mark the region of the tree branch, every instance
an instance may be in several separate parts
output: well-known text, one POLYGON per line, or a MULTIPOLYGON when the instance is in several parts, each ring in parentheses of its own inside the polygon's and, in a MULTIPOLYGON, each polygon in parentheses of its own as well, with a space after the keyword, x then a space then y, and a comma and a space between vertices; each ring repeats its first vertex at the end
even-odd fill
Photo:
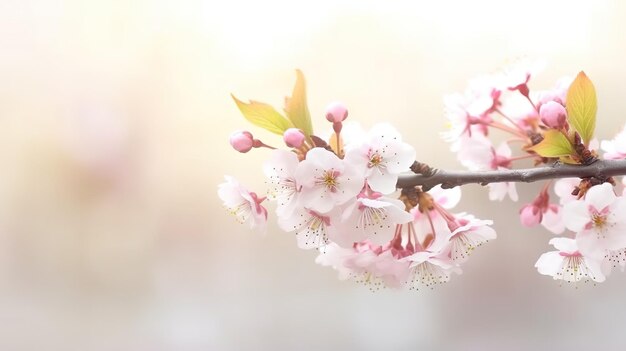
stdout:
POLYGON ((413 167, 417 174, 408 174, 400 175, 397 184, 397 188, 407 188, 421 185, 426 191, 435 186, 441 184, 443 188, 451 188, 466 184, 477 184, 486 185, 490 183, 507 182, 532 182, 549 179, 566 178, 596 178, 604 181, 613 176, 626 175, 626 159, 624 160, 598 160, 588 165, 573 165, 563 164, 558 162, 550 166, 524 169, 482 171, 458 171, 432 170, 427 166, 420 164, 423 171, 417 170, 421 167, 413 167))

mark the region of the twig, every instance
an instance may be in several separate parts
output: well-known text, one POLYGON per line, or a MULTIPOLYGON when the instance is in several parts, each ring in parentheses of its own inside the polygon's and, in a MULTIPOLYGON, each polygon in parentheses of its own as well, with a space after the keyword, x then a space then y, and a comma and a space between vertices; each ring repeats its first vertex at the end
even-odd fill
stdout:
MULTIPOLYGON (((406 188, 420 186, 426 191, 439 184, 444 188, 451 188, 466 184, 479 184, 484 185, 501 182, 524 182, 528 183, 547 179, 568 178, 595 178, 605 181, 613 176, 626 175, 626 160, 598 160, 588 165, 571 165, 558 162, 550 166, 524 169, 481 171, 457 171, 435 170, 428 168, 430 172, 415 172, 419 174, 406 174, 400 175, 397 184, 397 188, 406 188)), ((413 167, 414 173, 419 167, 413 167)))

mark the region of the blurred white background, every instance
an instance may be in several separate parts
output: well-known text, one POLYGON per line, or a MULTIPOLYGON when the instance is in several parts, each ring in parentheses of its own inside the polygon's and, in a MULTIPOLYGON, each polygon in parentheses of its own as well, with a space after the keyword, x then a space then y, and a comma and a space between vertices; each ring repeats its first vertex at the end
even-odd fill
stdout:
POLYGON ((0 197, 0 350, 464 350, 623 349, 626 277, 617 273, 600 286, 565 287, 537 273, 533 265, 541 253, 550 250, 548 231, 522 229, 517 216, 518 207, 534 198, 538 185, 520 185, 521 203, 489 203, 485 189, 468 185, 458 209, 495 219, 499 238, 478 250, 464 268, 464 274, 430 292, 385 291, 374 294, 357 284, 337 281, 335 271, 314 265, 315 253, 296 249, 295 239, 272 224, 264 238, 240 225, 226 213, 216 195, 216 187, 226 173, 262 192, 261 165, 268 153, 260 149, 244 155, 229 149, 228 136, 233 130, 247 128, 266 141, 279 145, 279 139, 245 124, 228 93, 281 106, 295 79, 294 68, 301 68, 308 78, 309 104, 317 130, 327 127, 322 111, 330 101, 341 100, 350 108, 350 117, 368 127, 379 121, 392 122, 417 149, 420 160, 441 168, 461 168, 437 133, 445 129, 442 96, 465 88, 468 78, 496 71, 518 57, 546 60, 548 69, 531 82, 531 89, 550 89, 558 78, 585 70, 597 86, 599 103, 597 136, 609 139, 624 123, 626 3, 617 1, 345 1, 20 1, 0 0, 0 197))

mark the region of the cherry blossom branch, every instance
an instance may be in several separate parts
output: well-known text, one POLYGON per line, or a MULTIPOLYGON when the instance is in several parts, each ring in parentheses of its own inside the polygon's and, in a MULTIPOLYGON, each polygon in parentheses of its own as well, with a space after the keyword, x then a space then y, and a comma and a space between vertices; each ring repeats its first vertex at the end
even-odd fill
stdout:
POLYGON ((549 166, 524 169, 480 171, 452 171, 433 169, 424 164, 417 162, 411 168, 415 174, 403 174, 398 177, 397 188, 407 188, 421 185, 425 191, 439 184, 444 188, 451 188, 467 184, 477 184, 486 185, 490 183, 507 182, 524 182, 528 183, 547 179, 570 178, 594 178, 602 180, 606 180, 613 176, 626 175, 626 160, 598 160, 588 165, 570 165, 557 162, 549 166))

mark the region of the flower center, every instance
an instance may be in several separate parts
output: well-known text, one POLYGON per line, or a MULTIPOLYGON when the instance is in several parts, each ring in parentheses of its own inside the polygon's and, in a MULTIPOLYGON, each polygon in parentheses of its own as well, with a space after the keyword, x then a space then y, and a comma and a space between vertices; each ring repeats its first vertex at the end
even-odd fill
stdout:
POLYGON ((337 187, 339 184, 338 178, 340 174, 340 172, 335 170, 330 169, 332 170, 326 170, 318 179, 318 184, 319 184, 325 187, 332 192, 336 192, 337 191, 337 187))
POLYGON ((376 153, 374 153, 370 158, 368 165, 369 168, 377 167, 382 164, 383 158, 380 154, 376 153))
POLYGON ((592 219, 593 226, 600 228, 604 227, 606 225, 607 221, 607 216, 605 215, 600 214, 596 213, 597 214, 593 214, 591 219, 592 219))

